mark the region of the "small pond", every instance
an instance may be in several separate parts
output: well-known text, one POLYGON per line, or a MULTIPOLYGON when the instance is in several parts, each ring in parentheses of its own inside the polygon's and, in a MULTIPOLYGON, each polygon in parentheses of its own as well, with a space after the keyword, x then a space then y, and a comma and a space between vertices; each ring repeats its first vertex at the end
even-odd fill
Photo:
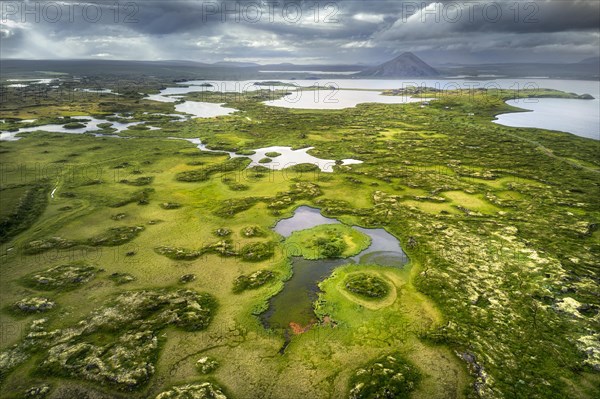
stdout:
MULTIPOLYGON (((307 260, 301 257, 292 257, 293 276, 286 282, 282 291, 270 299, 268 309, 260 315, 261 321, 265 327, 285 331, 288 336, 290 323, 295 323, 300 326, 305 327, 316 322, 316 317, 313 311, 313 304, 319 295, 318 283, 330 276, 334 269, 345 264, 373 264, 392 267, 401 267, 408 262, 408 258, 402 249, 398 239, 382 228, 370 229, 352 226, 356 229, 367 235, 371 238, 371 245, 356 256, 345 259, 331 259, 307 260)), ((338 219, 324 217, 318 209, 305 206, 298 207, 292 217, 278 222, 273 230, 285 237, 289 237, 293 232, 306 229, 325 224, 341 223, 338 219)))
MULTIPOLYGON (((21 128, 16 131, 6 131, 0 132, 0 141, 15 141, 21 138, 16 136, 16 134, 21 133, 40 131, 59 133, 63 133, 78 134, 103 130, 98 125, 102 123, 111 123, 110 128, 117 130, 114 132, 120 132, 136 125, 141 124, 145 122, 131 122, 125 123, 108 121, 108 120, 99 119, 89 116, 77 116, 71 118, 71 119, 85 125, 85 127, 72 129, 66 128, 65 129, 64 124, 53 124, 31 127, 21 128)), ((103 137, 121 137, 115 135, 98 133, 96 136, 103 137)), ((29 123, 35 120, 23 120, 22 123, 29 123)), ((149 130, 157 130, 160 128, 154 127, 149 127, 149 130)))

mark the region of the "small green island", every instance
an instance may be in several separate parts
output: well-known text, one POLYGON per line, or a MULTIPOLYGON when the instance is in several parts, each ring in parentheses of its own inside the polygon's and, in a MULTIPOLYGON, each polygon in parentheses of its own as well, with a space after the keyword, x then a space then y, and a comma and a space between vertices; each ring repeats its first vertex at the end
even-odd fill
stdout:
POLYGON ((288 252, 296 256, 301 256, 308 260, 312 260, 328 258, 347 258, 356 255, 368 247, 371 241, 368 236, 349 226, 341 224, 327 224, 295 232, 285 241, 284 245, 288 252))

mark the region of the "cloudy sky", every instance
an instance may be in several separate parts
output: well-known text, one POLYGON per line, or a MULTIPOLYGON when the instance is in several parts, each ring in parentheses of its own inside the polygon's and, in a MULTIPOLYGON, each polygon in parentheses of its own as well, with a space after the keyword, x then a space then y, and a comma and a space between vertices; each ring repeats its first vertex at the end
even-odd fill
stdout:
POLYGON ((519 0, 411 1, 400 0, 384 1, 313 1, 261 0, 249 1, 143 0, 131 1, 111 0, 107 1, 0 1, 1 10, 0 31, 1 39, 0 54, 2 58, 50 59, 69 58, 156 60, 189 60, 202 62, 235 61, 266 63, 287 62, 309 64, 375 64, 411 50, 431 63, 526 62, 575 62, 588 57, 598 56, 600 44, 600 0, 546 0, 524 1, 519 0))

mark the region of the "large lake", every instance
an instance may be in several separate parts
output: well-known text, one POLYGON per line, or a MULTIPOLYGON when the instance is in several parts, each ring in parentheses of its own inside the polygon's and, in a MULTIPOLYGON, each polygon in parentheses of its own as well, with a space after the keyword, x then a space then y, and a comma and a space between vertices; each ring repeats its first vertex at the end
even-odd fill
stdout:
POLYGON ((599 140, 600 138, 600 118, 598 111, 600 104, 597 100, 577 100, 555 99, 545 98, 547 99, 531 99, 536 102, 525 102, 522 100, 513 100, 506 102, 510 105, 529 110, 532 112, 510 113, 498 115, 497 119, 493 122, 506 126, 540 128, 560 131, 572 133, 579 136, 599 140))
MULTIPOLYGON (((326 79, 315 80, 278 80, 288 86, 262 86, 273 89, 283 89, 290 92, 286 97, 265 102, 267 105, 291 108, 320 109, 338 109, 356 106, 361 103, 404 103, 424 100, 418 98, 381 96, 380 91, 386 89, 394 89, 412 86, 432 87, 444 90, 482 88, 498 88, 518 91, 527 89, 546 88, 581 94, 591 94, 595 100, 549 99, 524 99, 508 103, 532 111, 524 113, 511 113, 500 115, 495 122, 503 125, 517 127, 530 127, 557 130, 588 138, 599 139, 600 113, 600 81, 592 81, 544 79, 539 78, 523 79, 505 79, 481 80, 460 78, 459 79, 326 79), (302 87, 306 88, 317 86, 319 91, 297 91, 302 87), (329 90, 330 87, 346 90, 329 90)), ((250 81, 213 81, 201 80, 181 83, 190 87, 172 88, 162 91, 160 95, 181 94, 194 91, 247 92, 259 89, 254 80, 250 81), (200 86, 209 82, 213 87, 200 86)))
MULTIPOLYGON (((405 96, 382 96, 381 91, 385 89, 395 89, 412 86, 433 87, 442 90, 481 88, 499 88, 517 91, 527 89, 546 88, 581 94, 591 94, 595 100, 561 99, 523 99, 507 102, 510 104, 530 111, 499 115, 495 123, 515 127, 526 127, 556 130, 594 139, 600 139, 600 81, 592 81, 543 79, 538 78, 524 79, 496 79, 492 80, 458 79, 328 79, 314 80, 280 80, 286 86, 256 86, 256 80, 246 81, 216 81, 204 80, 183 82, 180 87, 170 87, 155 95, 151 95, 147 99, 164 102, 175 102, 179 100, 178 96, 192 92, 230 92, 244 93, 264 88, 286 90, 289 95, 264 102, 268 105, 290 108, 321 109, 338 109, 352 107, 362 103, 404 103, 425 100, 421 98, 412 98, 405 96)), ((237 110, 216 103, 197 101, 186 101, 175 105, 177 111, 186 113, 194 117, 211 117, 231 114, 237 110)), ((3 132, 0 140, 14 140, 16 132, 3 132)), ((43 128, 39 127, 34 130, 63 131, 62 127, 43 128)), ((84 130, 89 132, 96 121, 92 121, 84 130)), ((26 133, 28 128, 19 130, 26 133)), ((113 127, 120 130, 117 123, 113 127)), ((70 133, 80 133, 76 129, 70 133)))

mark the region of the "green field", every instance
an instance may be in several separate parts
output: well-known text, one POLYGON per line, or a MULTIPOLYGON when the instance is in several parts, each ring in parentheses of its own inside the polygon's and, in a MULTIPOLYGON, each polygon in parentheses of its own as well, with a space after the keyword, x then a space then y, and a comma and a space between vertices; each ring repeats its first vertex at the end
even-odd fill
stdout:
MULTIPOLYGON (((405 369, 407 380, 393 388, 412 398, 594 398, 600 395, 599 300, 598 295, 600 142, 563 133, 504 127, 491 122, 496 114, 513 109, 504 103, 508 93, 458 92, 431 102, 431 106, 370 104, 334 111, 296 110, 264 106, 261 101, 276 94, 265 91, 246 94, 214 93, 201 100, 221 102, 240 111, 229 116, 176 122, 144 112, 173 113, 173 104, 152 102, 130 90, 121 97, 79 94, 68 101, 50 93, 40 102, 2 103, 0 118, 40 118, 32 125, 48 123, 60 116, 130 114, 133 121, 147 122, 159 130, 126 129, 116 137, 38 132, 23 134, 17 142, 0 142, 2 224, 0 298, 0 397, 21 399, 29 389, 49 387, 48 398, 154 398, 170 390, 203 392, 201 397, 214 397, 218 391, 230 398, 348 398, 361 381, 359 369, 376 371, 380 361, 398 373, 405 369), (286 244, 295 241, 309 258, 320 238, 345 243, 335 257, 351 257, 369 244, 352 226, 382 227, 399 239, 411 262, 402 268, 344 264, 323 281, 314 308, 317 324, 289 338, 282 329, 265 329, 257 316, 267 308, 268 300, 282 289, 293 272, 286 244), (198 150, 194 144, 169 137, 199 138, 211 148, 241 152, 268 146, 315 147, 308 153, 323 159, 360 159, 362 164, 335 167, 332 174, 314 168, 268 169, 268 164, 246 170, 247 159, 198 150), (285 240, 271 228, 301 205, 309 205, 344 223, 298 232, 285 240), (364 272, 383 280, 388 291, 379 298, 366 298, 346 289, 347 277, 364 272)), ((149 93, 170 82, 150 80, 139 90, 149 93)), ((17 120, 6 120, 0 130, 15 129, 17 120)))

